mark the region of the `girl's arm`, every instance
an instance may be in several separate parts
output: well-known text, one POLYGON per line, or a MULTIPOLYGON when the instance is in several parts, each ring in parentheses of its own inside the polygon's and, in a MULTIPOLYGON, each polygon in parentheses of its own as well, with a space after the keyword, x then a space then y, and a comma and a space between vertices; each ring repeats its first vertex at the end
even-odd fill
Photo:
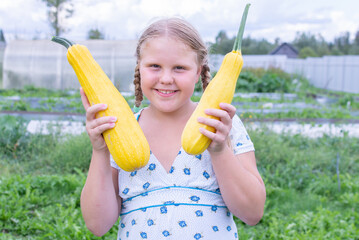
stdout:
POLYGON ((98 236, 102 236, 114 225, 118 218, 121 204, 121 199, 118 195, 118 171, 110 166, 110 153, 102 136, 102 132, 113 127, 115 119, 108 117, 96 118, 96 113, 106 108, 106 106, 102 104, 90 105, 87 98, 82 89, 80 91, 82 101, 86 111, 86 129, 93 147, 92 156, 87 178, 81 194, 81 209, 84 220, 89 230, 98 236))
POLYGON ((213 109, 206 110, 206 114, 216 116, 219 120, 203 118, 197 120, 216 129, 216 134, 201 128, 200 132, 213 140, 208 148, 212 161, 213 168, 216 175, 222 196, 227 206, 232 213, 246 223, 250 225, 257 224, 263 215, 266 193, 263 181, 257 169, 255 156, 253 151, 237 155, 234 155, 233 151, 228 144, 227 139, 232 126, 232 119, 236 111, 235 107, 229 104, 220 103, 221 110, 213 109))

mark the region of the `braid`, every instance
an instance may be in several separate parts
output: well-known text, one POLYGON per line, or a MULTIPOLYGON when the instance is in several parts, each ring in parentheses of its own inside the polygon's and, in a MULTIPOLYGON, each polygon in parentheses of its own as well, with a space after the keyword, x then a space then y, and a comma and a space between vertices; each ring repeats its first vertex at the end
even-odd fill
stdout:
POLYGON ((205 90, 209 83, 211 78, 210 69, 207 63, 205 63, 202 67, 201 78, 203 91, 205 90))
POLYGON ((136 107, 140 107, 141 103, 143 99, 143 95, 141 87, 141 81, 139 67, 137 63, 135 70, 134 78, 133 82, 135 86, 135 105, 136 107))

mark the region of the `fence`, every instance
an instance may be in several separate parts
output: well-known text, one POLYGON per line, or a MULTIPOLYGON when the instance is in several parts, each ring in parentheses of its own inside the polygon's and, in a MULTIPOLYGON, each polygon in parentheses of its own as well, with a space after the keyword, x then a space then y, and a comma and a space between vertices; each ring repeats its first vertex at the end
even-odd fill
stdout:
MULTIPOLYGON (((313 85, 317 87, 336 91, 340 91, 354 93, 359 93, 359 56, 326 56, 318 58, 297 59, 289 58, 283 55, 243 55, 244 63, 244 67, 265 68, 274 67, 279 68, 289 73, 295 73, 300 74, 307 78, 313 85)), ((218 70, 223 58, 223 55, 212 55, 210 59, 210 65, 213 70, 218 70)))
MULTIPOLYGON (((37 40, 33 41, 12 41, 6 46, 4 58, 3 73, 3 88, 21 88, 27 85, 33 85, 37 87, 42 87, 54 89, 75 89, 79 87, 79 84, 73 70, 67 62, 65 48, 48 40, 37 40)), ((306 77, 314 86, 331 90, 355 93, 359 93, 359 56, 327 56, 319 58, 296 59, 288 58, 283 55, 244 55, 244 67, 259 67, 264 68, 275 67, 280 68, 289 73, 297 73, 306 77)), ((119 41, 94 40, 80 42, 88 47, 95 59, 120 91, 133 91, 132 81, 136 62, 134 55, 136 45, 136 41, 119 41)), ((212 71, 218 70, 223 60, 223 55, 211 55, 209 62, 212 71)))

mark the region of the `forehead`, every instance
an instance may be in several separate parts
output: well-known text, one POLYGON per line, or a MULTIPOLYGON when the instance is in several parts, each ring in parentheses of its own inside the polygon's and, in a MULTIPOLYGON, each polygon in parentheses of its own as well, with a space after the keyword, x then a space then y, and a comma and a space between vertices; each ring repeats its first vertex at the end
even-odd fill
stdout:
POLYGON ((200 63, 198 53, 189 46, 182 41, 176 38, 165 36, 160 37, 150 38, 143 42, 140 51, 139 58, 138 60, 144 63, 155 62, 160 62, 168 64, 178 64, 182 65, 189 64, 194 64, 199 65, 200 63))
POLYGON ((164 49, 169 48, 168 50, 176 50, 182 52, 192 52, 196 55, 196 51, 191 48, 189 44, 187 44, 182 40, 178 38, 169 36, 160 36, 156 37, 152 37, 145 40, 142 44, 140 50, 142 56, 143 51, 150 50, 160 50, 164 49))

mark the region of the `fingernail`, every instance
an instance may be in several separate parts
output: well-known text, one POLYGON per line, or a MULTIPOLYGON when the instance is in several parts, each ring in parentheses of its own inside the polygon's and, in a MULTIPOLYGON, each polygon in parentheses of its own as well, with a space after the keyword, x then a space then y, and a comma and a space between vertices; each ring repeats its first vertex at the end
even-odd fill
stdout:
POLYGON ((117 117, 111 117, 111 119, 109 119, 113 122, 116 122, 117 121, 117 117))
POLYGON ((103 109, 106 109, 107 108, 107 104, 103 104, 103 109))

